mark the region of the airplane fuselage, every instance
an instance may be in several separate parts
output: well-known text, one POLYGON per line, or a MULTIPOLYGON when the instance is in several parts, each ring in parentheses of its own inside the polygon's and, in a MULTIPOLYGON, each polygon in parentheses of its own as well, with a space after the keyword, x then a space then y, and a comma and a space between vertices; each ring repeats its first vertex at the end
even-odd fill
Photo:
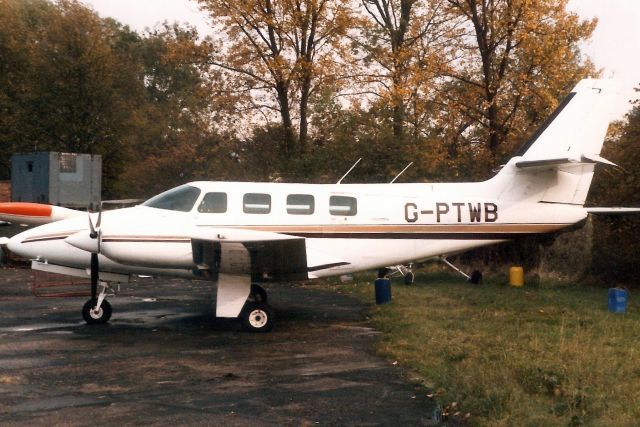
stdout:
MULTIPOLYGON (((559 205, 521 201, 517 203, 497 198, 491 180, 483 183, 447 184, 347 184, 334 185, 224 182, 196 182, 182 187, 185 194, 176 198, 135 207, 103 212, 100 245, 100 270, 115 273, 201 277, 193 255, 192 240, 204 231, 214 232, 224 240, 224 234, 242 232, 249 235, 253 232, 304 238, 309 278, 331 276, 421 260, 527 235, 555 231, 573 224, 587 216, 581 206, 559 205)), ((76 268, 89 268, 89 251, 70 245, 69 236, 88 233, 89 225, 85 215, 37 227, 15 236, 10 243, 10 250, 27 257, 49 263, 76 268)), ((247 257, 240 257, 223 267, 230 273, 246 273, 250 268, 247 257)))

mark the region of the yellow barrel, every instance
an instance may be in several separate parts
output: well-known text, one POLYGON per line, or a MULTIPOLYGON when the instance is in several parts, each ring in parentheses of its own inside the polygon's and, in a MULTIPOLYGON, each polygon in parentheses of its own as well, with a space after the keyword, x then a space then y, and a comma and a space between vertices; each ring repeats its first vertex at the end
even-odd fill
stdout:
POLYGON ((510 268, 509 273, 509 282, 510 286, 516 287, 520 287, 524 286, 524 272, 522 267, 518 266, 515 266, 510 268))

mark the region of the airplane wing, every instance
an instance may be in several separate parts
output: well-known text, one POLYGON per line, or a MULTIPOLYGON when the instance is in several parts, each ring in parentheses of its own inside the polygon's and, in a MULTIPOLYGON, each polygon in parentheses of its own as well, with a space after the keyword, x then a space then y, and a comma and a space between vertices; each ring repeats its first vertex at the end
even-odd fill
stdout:
POLYGON ((28 225, 41 225, 81 215, 87 214, 79 211, 62 207, 44 204, 21 202, 7 202, 5 203, 0 203, 0 221, 5 221, 17 224, 28 225))
POLYGON ((306 280, 309 278, 304 238, 282 238, 284 236, 273 232, 270 240, 260 233, 261 237, 247 236, 247 240, 235 239, 231 240, 214 238, 208 238, 204 236, 195 236, 191 239, 193 259, 198 268, 205 276, 210 275, 214 277, 220 273, 231 274, 250 274, 253 282, 294 281, 306 280))
MULTIPOLYGON (((309 279, 305 242, 304 238, 276 233, 235 228, 197 229, 191 237, 191 242, 193 261, 196 265, 195 273, 199 273, 205 278, 217 281, 216 317, 238 317, 247 312, 260 314, 258 319, 269 318, 269 308, 262 296, 260 302, 246 303, 252 291, 256 286, 261 289, 257 283, 288 281, 303 281, 309 279)), ((248 314, 246 323, 253 325, 254 315, 248 314)))
POLYGON ((250 272, 253 280, 257 282, 294 281, 306 280, 316 277, 315 271, 349 265, 350 263, 308 248, 304 238, 278 233, 243 229, 239 228, 229 228, 227 229, 202 229, 192 236, 192 246, 194 262, 205 270, 223 272, 238 272, 244 264, 246 270, 250 272))

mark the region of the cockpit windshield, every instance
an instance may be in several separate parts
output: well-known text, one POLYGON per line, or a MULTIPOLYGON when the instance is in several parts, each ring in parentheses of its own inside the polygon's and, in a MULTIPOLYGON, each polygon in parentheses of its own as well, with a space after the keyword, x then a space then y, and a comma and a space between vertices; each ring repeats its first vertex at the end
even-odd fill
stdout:
POLYGON ((176 211, 187 212, 191 210, 202 190, 186 184, 181 186, 171 189, 153 197, 142 204, 143 206, 176 211))

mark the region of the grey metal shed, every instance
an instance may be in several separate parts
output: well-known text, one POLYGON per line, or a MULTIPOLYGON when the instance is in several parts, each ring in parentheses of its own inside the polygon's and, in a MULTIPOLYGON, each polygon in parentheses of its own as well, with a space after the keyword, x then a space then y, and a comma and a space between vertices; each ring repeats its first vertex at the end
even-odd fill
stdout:
POLYGON ((11 175, 11 200, 19 202, 35 202, 70 207, 85 208, 99 204, 101 200, 101 170, 102 160, 100 155, 51 152, 34 152, 32 153, 18 153, 13 155, 11 161, 12 166, 11 175))

